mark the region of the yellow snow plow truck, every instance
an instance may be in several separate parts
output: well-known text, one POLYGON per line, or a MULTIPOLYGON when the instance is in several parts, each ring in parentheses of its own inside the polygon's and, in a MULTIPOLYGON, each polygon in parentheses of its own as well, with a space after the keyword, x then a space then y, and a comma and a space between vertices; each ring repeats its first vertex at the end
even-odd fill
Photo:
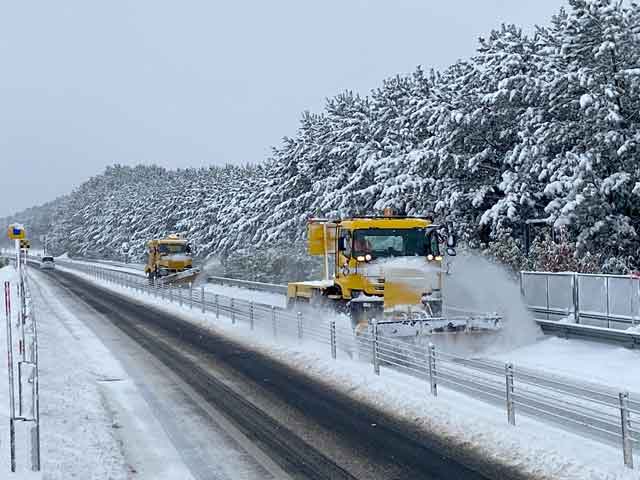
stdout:
POLYGON ((445 256, 455 256, 456 239, 446 226, 436 225, 431 218, 395 216, 385 209, 385 217, 357 217, 338 220, 312 219, 307 222, 308 254, 324 257, 324 280, 288 283, 288 302, 291 308, 300 308, 301 303, 319 307, 327 306, 337 311, 349 314, 356 333, 366 331, 371 320, 375 319, 379 328, 389 335, 402 336, 474 330, 499 329, 500 319, 493 315, 452 316, 444 307, 445 279, 447 275, 445 256))
POLYGON ((193 267, 192 250, 189 242, 185 239, 177 235, 170 235, 165 238, 150 240, 147 244, 147 262, 145 266, 145 274, 148 276, 150 283, 181 283, 192 282, 200 271, 199 269, 193 267))

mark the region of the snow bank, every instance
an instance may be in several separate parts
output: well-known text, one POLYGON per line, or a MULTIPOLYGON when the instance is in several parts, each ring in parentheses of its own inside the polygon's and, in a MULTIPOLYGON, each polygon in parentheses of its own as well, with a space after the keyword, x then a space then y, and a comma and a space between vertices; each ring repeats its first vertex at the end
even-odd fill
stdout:
POLYGON ((640 392, 640 350, 633 350, 615 346, 573 339, 569 340, 556 337, 547 337, 535 343, 506 353, 493 355, 494 359, 508 362, 512 362, 516 365, 536 369, 550 371, 560 375, 578 379, 582 381, 595 382, 611 386, 618 391, 629 391, 640 392))
MULTIPOLYGON (((0 478, 14 478, 18 480, 38 480, 43 478, 42 472, 30 472, 30 452, 27 440, 29 433, 24 424, 17 422, 16 427, 16 473, 10 473, 9 410, 9 395, 7 362, 0 362, 0 410, 2 417, 0 424, 0 478)), ((0 269, 0 290, 2 297, 0 304, 4 306, 4 282, 11 282, 12 325, 17 323, 18 300, 15 287, 18 281, 17 273, 13 267, 8 266, 0 269)), ((0 343, 5 359, 7 354, 6 345, 7 345, 6 334, 5 311, 3 306, 1 314, 2 324, 0 328, 0 343)), ((17 358, 13 357, 16 363, 17 358)))

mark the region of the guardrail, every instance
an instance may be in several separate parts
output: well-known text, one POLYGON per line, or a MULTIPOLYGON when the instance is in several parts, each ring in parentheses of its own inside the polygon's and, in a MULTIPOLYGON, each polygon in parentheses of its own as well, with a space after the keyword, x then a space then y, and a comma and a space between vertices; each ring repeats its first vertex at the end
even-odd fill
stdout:
MULTIPOLYGON (((581 296, 579 276, 594 279, 611 277, 617 280, 601 280, 606 287, 607 297, 612 290, 610 286, 619 280, 630 282, 638 281, 627 276, 578 274, 570 272, 521 272, 521 290, 525 296, 532 293, 531 284, 527 284, 527 279, 534 276, 542 280, 542 297, 546 306, 535 306, 531 303, 527 306, 536 316, 536 320, 545 334, 607 343, 635 349, 639 346, 637 333, 624 331, 620 328, 606 328, 585 324, 588 321, 608 325, 614 322, 627 328, 638 324, 634 315, 622 316, 611 313, 611 307, 608 314, 589 311, 581 311, 579 307, 581 296), (556 321, 570 316, 574 322, 576 318, 583 323, 568 323, 556 321), (556 307, 559 298, 568 303, 563 307, 556 307), (571 289, 570 296, 563 286, 571 289), (576 307, 579 313, 575 316, 576 307)), ((215 276, 208 276, 208 283, 248 289, 276 294, 286 295, 288 286, 215 276)), ((131 272, 122 272, 118 267, 108 262, 103 264, 104 268, 130 275, 135 275, 131 272)), ((58 260, 59 264, 72 263, 73 261, 58 260)), ((630 307, 636 303, 629 302, 630 307)), ((609 301, 610 306, 614 303, 609 301)))
MULTIPOLYGON (((437 397, 439 388, 444 387, 471 395, 478 400, 504 407, 508 423, 514 425, 521 414, 556 425, 584 436, 614 445, 622 445, 623 463, 633 469, 633 449, 640 447, 640 430, 630 422, 640 417, 640 395, 616 391, 606 386, 577 381, 548 373, 483 359, 468 358, 453 354, 434 346, 439 341, 436 334, 409 342, 386 336, 374 320, 368 332, 355 336, 351 327, 313 311, 296 311, 206 292, 205 287, 196 288, 151 284, 145 278, 114 271, 97 265, 68 264, 69 267, 105 282, 187 308, 214 315, 216 321, 260 331, 263 339, 271 337, 273 343, 282 342, 304 344, 311 343, 322 348, 335 360, 339 356, 347 361, 363 361, 371 364, 375 374, 380 375, 387 371, 402 372, 425 381, 431 394, 437 397)), ((545 322, 551 328, 559 325, 571 329, 576 325, 545 322)), ((415 388, 416 382, 407 382, 405 388, 415 388)))
POLYGON ((525 271, 520 273, 520 285, 521 291, 530 309, 549 320, 571 317, 573 323, 623 330, 640 324, 640 279, 630 276, 585 274, 570 272, 531 272, 525 271))
MULTIPOLYGON (((536 321, 546 335, 554 335, 566 338, 571 338, 601 342, 628 348, 640 348, 640 333, 626 331, 618 329, 605 328, 579 324, 560 322, 556 320, 544 320, 545 316, 560 318, 571 316, 573 312, 566 309, 533 307, 528 308, 537 315, 536 321)), ((287 295, 287 285, 256 282, 231 278, 211 276, 206 279, 209 283, 243 288, 276 294, 287 295)), ((581 318, 585 319, 610 320, 614 318, 582 311, 581 318)), ((105 263, 103 268, 127 275, 135 275, 131 272, 122 271, 105 263)), ((73 266, 73 261, 57 260, 60 265, 73 266)))

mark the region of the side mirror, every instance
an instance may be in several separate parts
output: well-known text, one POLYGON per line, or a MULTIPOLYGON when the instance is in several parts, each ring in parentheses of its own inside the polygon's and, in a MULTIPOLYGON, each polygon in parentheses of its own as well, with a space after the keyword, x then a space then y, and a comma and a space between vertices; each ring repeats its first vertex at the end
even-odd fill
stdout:
POLYGON ((346 244, 345 239, 344 237, 340 237, 339 239, 338 237, 338 251, 345 251, 346 249, 346 244))
POLYGON ((456 256, 456 251, 454 247, 448 246, 446 250, 448 256, 456 256))

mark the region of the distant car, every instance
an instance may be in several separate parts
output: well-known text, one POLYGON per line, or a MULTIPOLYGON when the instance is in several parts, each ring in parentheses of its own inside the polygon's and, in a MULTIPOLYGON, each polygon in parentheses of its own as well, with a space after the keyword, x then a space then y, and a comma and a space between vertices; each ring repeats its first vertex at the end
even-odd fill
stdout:
POLYGON ((55 269, 55 265, 54 258, 50 256, 44 256, 46 257, 42 257, 40 265, 41 270, 42 269, 55 269))

